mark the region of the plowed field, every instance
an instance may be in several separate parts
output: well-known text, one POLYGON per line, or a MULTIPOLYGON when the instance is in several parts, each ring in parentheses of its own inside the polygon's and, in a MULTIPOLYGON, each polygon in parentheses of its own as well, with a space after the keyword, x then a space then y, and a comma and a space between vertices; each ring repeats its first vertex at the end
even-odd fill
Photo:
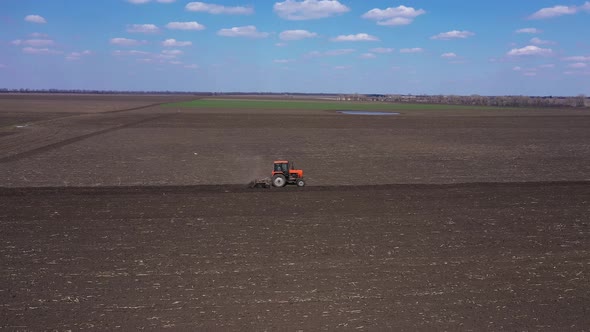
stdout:
POLYGON ((590 324, 590 114, 587 110, 514 110, 372 105, 368 109, 400 112, 399 116, 338 115, 334 108, 310 107, 254 107, 261 101, 230 108, 211 102, 166 105, 196 98, 163 96, 0 96, 0 327, 9 330, 151 329, 196 330, 547 330, 585 330, 590 324), (304 170, 308 186, 303 188, 249 189, 245 185, 255 177, 268 176, 274 159, 288 159, 304 170))

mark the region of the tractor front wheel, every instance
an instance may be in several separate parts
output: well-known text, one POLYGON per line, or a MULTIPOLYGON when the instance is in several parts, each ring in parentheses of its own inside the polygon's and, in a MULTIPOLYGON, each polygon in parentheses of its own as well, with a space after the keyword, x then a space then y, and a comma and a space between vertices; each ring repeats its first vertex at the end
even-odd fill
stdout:
POLYGON ((273 176, 272 182, 273 186, 278 187, 284 187, 286 184, 286 180, 285 176, 281 174, 276 174, 278 175, 273 176))
POLYGON ((305 185, 305 181, 302 179, 298 179, 296 183, 298 187, 304 187, 305 185))

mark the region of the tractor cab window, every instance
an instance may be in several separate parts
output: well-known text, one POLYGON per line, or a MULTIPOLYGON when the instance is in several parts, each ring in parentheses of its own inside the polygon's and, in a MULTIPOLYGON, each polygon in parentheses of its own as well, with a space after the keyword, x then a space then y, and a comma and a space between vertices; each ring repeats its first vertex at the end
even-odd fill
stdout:
POLYGON ((276 172, 282 172, 281 164, 275 164, 274 169, 276 172))
POLYGON ((283 172, 287 172, 289 171, 288 166, 288 164, 282 164, 281 167, 282 165, 282 170, 283 172))

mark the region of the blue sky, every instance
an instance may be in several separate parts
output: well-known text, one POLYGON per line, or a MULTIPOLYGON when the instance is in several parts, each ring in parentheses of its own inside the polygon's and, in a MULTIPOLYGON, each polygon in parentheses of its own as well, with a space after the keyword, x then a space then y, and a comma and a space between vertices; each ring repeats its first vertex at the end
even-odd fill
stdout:
POLYGON ((488 1, 458 0, 434 1, 287 0, 282 1, 228 0, 201 2, 176 0, 1 0, 0 8, 0 88, 39 88, 141 90, 364 93, 521 95, 567 95, 590 94, 590 2, 582 0, 488 1))

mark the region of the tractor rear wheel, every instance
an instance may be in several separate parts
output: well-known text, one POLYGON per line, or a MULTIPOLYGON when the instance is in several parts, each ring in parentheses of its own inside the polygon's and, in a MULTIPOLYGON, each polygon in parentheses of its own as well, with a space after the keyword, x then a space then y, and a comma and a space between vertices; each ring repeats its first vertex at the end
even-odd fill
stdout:
POLYGON ((304 187, 305 185, 305 181, 302 179, 298 179, 296 183, 298 187, 304 187))
POLYGON ((286 184, 286 180, 285 176, 281 174, 276 174, 278 175, 273 176, 272 182, 273 186, 278 187, 284 187, 286 184))

